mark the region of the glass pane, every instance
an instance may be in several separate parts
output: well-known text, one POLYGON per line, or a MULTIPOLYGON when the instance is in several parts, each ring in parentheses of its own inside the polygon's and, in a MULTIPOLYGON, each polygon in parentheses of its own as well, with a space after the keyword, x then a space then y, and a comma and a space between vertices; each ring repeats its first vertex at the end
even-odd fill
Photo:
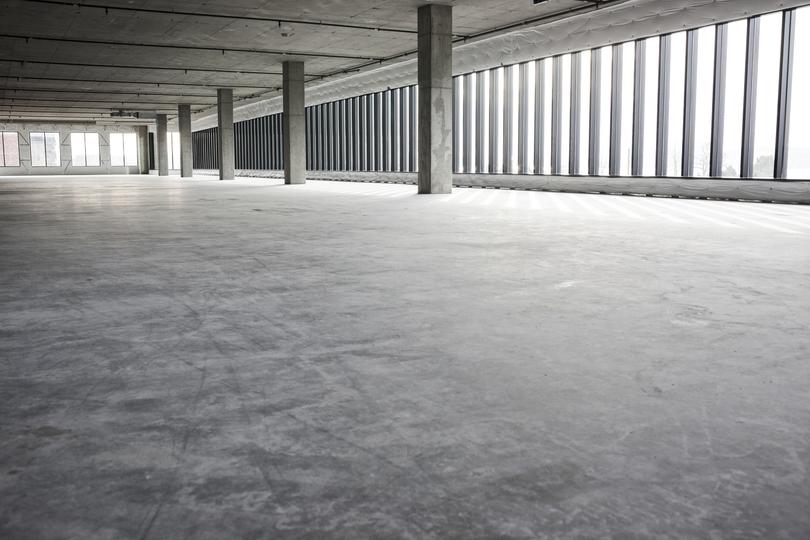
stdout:
POLYGON ((622 60, 622 96, 621 139, 619 143, 620 161, 619 175, 628 176, 632 173, 632 154, 633 150, 632 143, 633 124, 635 65, 635 42, 623 43, 621 48, 622 60))
POLYGON ((695 149, 693 170, 691 172, 692 176, 701 177, 706 177, 710 175, 711 138, 713 105, 714 60, 715 48, 715 26, 701 28, 697 33, 697 59, 696 74, 697 78, 696 95, 695 149))
POLYGON ((571 54, 561 56, 562 72, 561 87, 560 91, 561 115, 560 119, 561 129, 561 139, 560 143, 561 151, 561 155, 560 174, 569 174, 570 138, 570 115, 571 105, 570 101, 571 91, 571 54))
POLYGON ((747 20, 733 22, 728 25, 726 72, 725 104, 723 133, 722 172, 723 177, 740 177, 744 98, 745 78, 745 67, 747 40, 747 20))
MULTIPOLYGON (((518 127, 517 123, 519 111, 519 66, 513 65, 507 68, 505 75, 506 79, 506 91, 510 93, 508 97, 510 98, 511 107, 504 106, 504 124, 509 127, 509 133, 507 134, 509 142, 508 155, 505 159, 504 168, 504 173, 516 173, 518 162, 517 150, 518 140, 517 142, 518 127)), ((465 129, 468 127, 469 119, 465 118, 465 129)))
POLYGON ((60 141, 58 133, 45 133, 46 159, 47 166, 60 166, 60 141))
MULTIPOLYGON (((494 96, 490 96, 490 79, 493 75, 493 70, 488 70, 479 74, 479 76, 483 76, 484 80, 483 86, 484 94, 483 104, 484 103, 483 117, 481 120, 483 123, 483 135, 484 139, 482 144, 483 154, 480 164, 483 172, 489 171, 490 159, 489 146, 490 128, 489 121, 490 109, 494 96)), ((417 97, 418 100, 418 92, 417 97)))
POLYGON ((810 93, 810 71, 805 68, 810 60, 810 6, 796 10, 796 31, 794 47, 793 80, 788 156, 788 177, 794 179, 810 179, 810 121, 810 102, 807 98, 810 93))
POLYGON ((45 144, 45 138, 44 133, 30 133, 30 146, 32 166, 38 167, 46 165, 45 144))
POLYGON ((590 89, 591 81, 590 77, 591 63, 591 50, 581 52, 580 89, 580 139, 579 143, 580 147, 580 157, 578 165, 578 170, 574 173, 581 174, 588 174, 589 147, 590 127, 590 89))
POLYGON ((527 152, 525 158, 525 169, 528 174, 534 173, 534 159, 535 143, 534 139, 535 133, 534 126, 536 101, 532 98, 535 96, 536 72, 535 73, 536 66, 536 62, 529 62, 526 66, 526 86, 524 89, 528 98, 526 101, 528 108, 524 111, 525 119, 525 132, 527 152))
POLYGON ((167 144, 166 153, 167 151, 167 165, 169 170, 174 169, 174 148, 172 136, 172 132, 167 132, 166 138, 167 144))
MULTIPOLYGON (((471 173, 475 172, 475 164, 477 157, 475 139, 477 137, 478 123, 480 119, 476 117, 476 106, 478 98, 477 93, 477 79, 481 73, 469 73, 471 90, 470 94, 465 98, 472 103, 472 115, 466 119, 467 123, 466 127, 469 131, 470 136, 473 142, 469 159, 469 167, 467 172, 471 173)), ((408 123, 408 111, 405 110, 404 117, 400 120, 402 124, 403 137, 407 139, 407 135, 406 131, 408 123)), ((405 93, 400 99, 402 99, 406 109, 409 99, 405 93)), ((408 160, 403 160, 405 164, 408 160)), ((404 149, 407 153, 407 148, 404 149)))
POLYGON ((774 173, 777 106, 778 108, 778 89, 780 70, 780 51, 782 20, 782 13, 774 13, 761 17, 757 87, 754 141, 754 162, 753 177, 773 177, 774 173))
POLYGON ((552 98, 553 86, 553 62, 551 58, 543 59, 544 101, 543 105, 544 109, 543 144, 544 145, 542 170, 543 174, 551 174, 551 156, 552 118, 553 102, 552 98))
POLYGON ((138 151, 137 150, 137 137, 135 133, 128 133, 124 135, 124 144, 125 166, 137 166, 138 151))
POLYGON ((180 145, 179 132, 170 132, 171 144, 171 151, 172 161, 170 165, 170 169, 180 169, 180 145))
POLYGON ((598 174, 604 176, 609 175, 610 135, 611 98, 612 68, 612 46, 606 46, 601 49, 601 87, 599 105, 600 124, 599 143, 599 155, 598 174))
POLYGON ((100 166, 99 140, 98 133, 85 133, 85 147, 87 166, 100 166))
POLYGON ((646 39, 645 84, 643 137, 644 141, 642 165, 642 174, 646 176, 654 176, 657 143, 658 107, 659 63, 660 41, 658 37, 646 39))
POLYGON ((110 133, 110 154, 111 166, 119 167, 124 165, 123 146, 123 135, 120 133, 110 133))
POLYGON ((71 133, 70 139, 71 141, 71 146, 72 166, 86 166, 85 151, 85 133, 71 133))
POLYGON ((18 134, 15 132, 5 132, 3 135, 3 146, 4 150, 5 166, 10 167, 16 167, 20 166, 19 155, 19 149, 18 134))
POLYGON ((666 176, 682 176, 682 168, 683 130, 684 110, 686 35, 684 31, 672 35, 671 40, 670 89, 669 126, 666 171, 666 176))
POLYGON ((505 161, 506 157, 503 152, 503 147, 505 119, 505 86, 506 68, 499 68, 496 73, 497 79, 498 96, 495 110, 499 111, 498 120, 496 127, 497 136, 497 140, 501 142, 496 148, 496 156, 494 156, 496 164, 496 171, 503 172, 507 169, 507 165, 505 161))

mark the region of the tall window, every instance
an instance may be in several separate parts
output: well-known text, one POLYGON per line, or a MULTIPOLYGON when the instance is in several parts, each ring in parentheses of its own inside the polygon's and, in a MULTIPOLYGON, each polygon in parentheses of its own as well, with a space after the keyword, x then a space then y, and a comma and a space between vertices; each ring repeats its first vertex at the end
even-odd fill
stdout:
POLYGON ((796 38, 794 48, 793 81, 790 128, 789 133, 789 146, 788 177, 794 179, 810 179, 810 121, 810 102, 807 98, 810 93, 810 73, 804 66, 810 56, 810 6, 796 10, 796 38))
POLYGON ((715 26, 710 26, 698 30, 697 35, 696 84, 695 125, 694 144, 695 142, 694 160, 692 171, 684 171, 684 174, 699 177, 710 176, 711 139, 713 102, 714 61, 715 55, 715 26))
POLYGON ((99 142, 98 133, 86 132, 88 133, 71 133, 71 142, 72 166, 92 166, 90 167, 100 166, 99 142))
POLYGON ((742 20, 727 24, 728 35, 726 67, 726 82, 724 91, 725 111, 723 125, 723 139, 721 172, 723 177, 739 177, 741 173, 743 120, 745 76, 747 37, 747 20, 742 20))
POLYGON ((655 176, 656 143, 658 120, 659 65, 660 55, 660 38, 655 37, 645 40, 646 53, 644 72, 645 77, 644 86, 644 124, 642 130, 642 134, 644 141, 642 163, 642 176, 655 176))
POLYGON ((588 174, 588 169, 590 126, 590 93, 591 81, 590 77, 591 67, 591 51, 585 51, 579 54, 581 58, 579 75, 580 79, 580 93, 579 97, 580 119, 579 134, 580 132, 579 146, 580 150, 578 168, 576 171, 571 171, 572 174, 588 174))
POLYGON ((112 166, 137 166, 138 162, 137 135, 134 133, 110 133, 110 154, 112 166))
POLYGON ((567 54, 562 56, 560 60, 562 68, 561 87, 559 88, 560 116, 560 129, 561 133, 560 146, 560 167, 559 174, 570 174, 569 166, 570 146, 570 137, 571 127, 570 123, 571 105, 571 86, 572 80, 571 63, 571 55, 567 54))
POLYGON ((0 167, 20 167, 19 154, 19 145, 17 132, 0 132, 0 167))
POLYGON ((774 154, 775 146, 779 84, 780 51, 782 20, 782 12, 762 16, 759 37, 759 55, 758 74, 756 84, 755 121, 753 157, 753 177, 773 177, 775 158, 774 154))
POLYGON ((61 162, 60 157, 60 139, 58 133, 52 133, 30 132, 31 162, 33 167, 42 167, 46 166, 51 167, 59 166, 61 162))
POLYGON ((633 124, 633 119, 635 64, 635 42, 627 42, 622 45, 620 51, 622 55, 621 92, 621 109, 620 139, 618 147, 620 168, 618 173, 623 176, 629 176, 632 172, 632 158, 633 148, 632 144, 633 124))
POLYGON ((682 168, 685 90, 684 82, 686 74, 686 32, 679 32, 671 35, 670 82, 669 125, 666 171, 666 176, 679 176, 683 174, 682 168))
POLYGON ((542 105, 544 109, 543 142, 543 160, 542 170, 543 174, 551 174, 552 148, 552 119, 553 97, 553 58, 546 58, 543 62, 544 102, 542 105))
POLYGON ((609 176, 610 140, 612 81, 613 46, 606 46, 601 49, 601 69, 600 80, 601 84, 600 93, 599 112, 600 116, 599 151, 598 175, 609 176))
POLYGON ((168 165, 170 170, 176 170, 181 168, 180 132, 167 132, 168 146, 168 165))

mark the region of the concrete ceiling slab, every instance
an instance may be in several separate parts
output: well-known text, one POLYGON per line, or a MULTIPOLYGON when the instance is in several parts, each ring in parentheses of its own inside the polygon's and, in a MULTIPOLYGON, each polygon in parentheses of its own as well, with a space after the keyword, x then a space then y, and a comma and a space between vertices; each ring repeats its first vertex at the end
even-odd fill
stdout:
MULTIPOLYGON (((172 0, 0 0, 0 105, 9 110, 35 104, 42 112, 58 111, 75 99, 74 105, 92 104, 95 110, 117 111, 128 105, 195 103, 210 110, 205 97, 192 98, 189 94, 213 95, 215 87, 234 87, 236 103, 249 103, 279 95, 281 62, 294 59, 304 60, 310 86, 338 80, 412 59, 416 48, 417 8, 427 0, 204 0, 179 2, 172 0)), ((595 9, 585 0, 550 0, 536 6, 532 0, 450 0, 442 3, 454 5, 454 31, 459 47, 488 37, 531 27, 549 18, 566 18, 595 9)), ((636 0, 603 0, 601 7, 632 10, 636 0)), ((696 0, 671 0, 660 4, 690 5, 696 0)))

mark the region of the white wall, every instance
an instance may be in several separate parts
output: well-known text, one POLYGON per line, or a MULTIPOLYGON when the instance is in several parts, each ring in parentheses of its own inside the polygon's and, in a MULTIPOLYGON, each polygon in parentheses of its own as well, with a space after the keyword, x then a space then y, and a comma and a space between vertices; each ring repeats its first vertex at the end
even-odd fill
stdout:
POLYGON ((0 167, 0 176, 33 175, 82 175, 105 174, 139 174, 139 166, 111 166, 109 139, 109 133, 137 133, 137 128, 133 126, 102 126, 94 124, 66 124, 46 123, 28 124, 0 123, 0 131, 16 131, 18 135, 20 155, 20 167, 0 167), (31 167, 30 134, 31 132, 60 133, 60 165, 56 167, 31 167), (75 166, 71 163, 72 155, 69 135, 74 132, 95 132, 99 134, 100 167, 75 166))

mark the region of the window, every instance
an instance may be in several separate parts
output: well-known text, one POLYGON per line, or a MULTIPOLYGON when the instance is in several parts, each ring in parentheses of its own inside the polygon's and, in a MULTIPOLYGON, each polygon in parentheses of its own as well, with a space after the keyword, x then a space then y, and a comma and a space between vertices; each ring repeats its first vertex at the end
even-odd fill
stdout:
POLYGON ((0 167, 20 167, 19 154, 19 145, 17 132, 0 132, 0 167))
POLYGON ((679 32, 671 36, 670 81, 669 126, 666 169, 665 176, 682 176, 683 137, 684 125, 685 90, 686 60, 686 32, 679 32))
POLYGON ((715 27, 711 26, 697 30, 697 62, 695 75, 697 79, 696 89, 695 126, 694 141, 695 145, 694 160, 692 171, 684 171, 684 174, 699 177, 706 177, 710 175, 711 141, 713 102, 714 63, 715 53, 715 27))
POLYGON ((810 56, 810 6, 796 10, 796 30, 794 50, 793 75, 793 84, 789 138, 788 169, 788 177, 794 179, 810 179, 810 124, 806 121, 810 116, 810 101, 806 100, 810 92, 810 71, 804 68, 810 56))
POLYGON ((137 166, 138 162, 137 135, 134 133, 110 133, 110 148, 111 166, 137 166))
POLYGON ((619 160, 619 175, 628 176, 632 174, 632 163, 633 147, 632 143, 633 131, 633 110, 635 94, 634 84, 635 74, 635 42, 623 43, 619 52, 622 56, 621 89, 621 106, 620 131, 618 144, 619 160))
POLYGON ((179 132, 170 132, 167 134, 168 138, 168 161, 170 170, 177 170, 181 168, 181 160, 180 139, 179 132))
POLYGON ((642 164, 642 176, 655 176, 656 143, 658 120, 658 97, 659 75, 660 41, 658 37, 646 39, 646 57, 644 89, 644 123, 642 134, 644 140, 642 164))
POLYGON ((571 127, 570 123, 571 107, 571 86, 572 80, 571 63, 571 55, 567 54, 562 56, 560 61, 562 66, 561 88, 559 88, 560 114, 559 118, 561 135, 560 144, 560 167, 559 174, 570 174, 569 167, 570 147, 571 143, 570 138, 571 127))
POLYGON ((601 49, 600 101, 598 105, 600 117, 600 133, 594 135, 599 139, 599 160, 597 174, 604 176, 609 175, 610 139, 612 80, 612 72, 613 50, 612 46, 606 46, 601 49))
POLYGON ((518 83, 519 77, 519 65, 513 65, 508 68, 506 76, 508 79, 506 91, 510 93, 507 106, 504 112, 506 120, 505 124, 510 130, 507 136, 509 141, 508 156, 504 156, 504 173, 514 173, 518 172, 518 141, 519 87, 518 83))
POLYGON ((46 166, 51 167, 59 166, 61 162, 60 157, 60 141, 58 133, 36 133, 32 132, 30 136, 31 158, 32 166, 37 167, 42 167, 46 166))
POLYGON ((723 92, 725 103, 725 110, 723 126, 723 137, 721 174, 725 177, 739 177, 741 173, 740 168, 742 157, 741 153, 742 145, 745 72, 747 36, 747 21, 743 20, 729 23, 727 29, 727 44, 726 75, 725 88, 723 92))
POLYGON ((753 177, 773 177, 774 173, 778 94, 779 90, 779 77, 781 32, 782 26, 782 12, 762 16, 759 37, 759 55, 756 97, 756 103, 753 157, 753 177))
POLYGON ((99 141, 97 133, 89 133, 71 133, 71 140, 72 166, 100 166, 99 141))
POLYGON ((580 53, 579 88, 580 92, 578 97, 580 110, 579 141, 579 162, 577 165, 577 170, 571 171, 572 174, 588 174, 590 126, 590 90, 591 82, 590 78, 591 64, 591 50, 580 53))
POLYGON ((543 174, 551 174, 552 146, 552 119, 553 97, 553 58, 548 58, 543 60, 543 66, 544 102, 542 105, 544 110, 543 141, 543 159, 542 170, 543 174))

